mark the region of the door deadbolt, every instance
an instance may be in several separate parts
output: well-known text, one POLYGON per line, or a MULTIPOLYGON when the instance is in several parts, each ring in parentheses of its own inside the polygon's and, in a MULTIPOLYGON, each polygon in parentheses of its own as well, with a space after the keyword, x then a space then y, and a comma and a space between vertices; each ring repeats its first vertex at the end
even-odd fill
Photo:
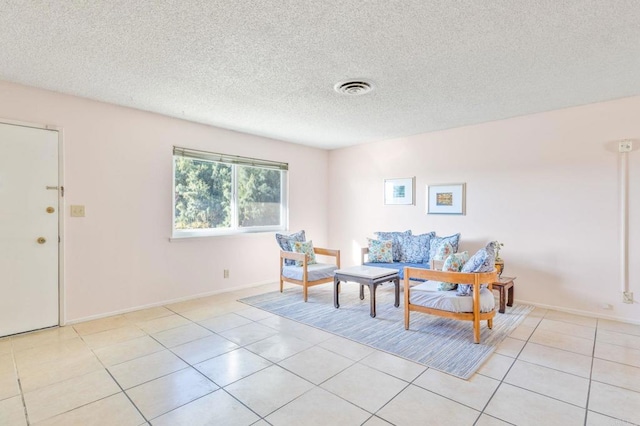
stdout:
POLYGON ((46 239, 43 237, 39 237, 37 240, 38 245, 39 244, 43 244, 46 243, 46 239))
POLYGON ((55 212, 55 209, 52 207, 47 207, 46 210, 46 212, 50 214, 55 212))

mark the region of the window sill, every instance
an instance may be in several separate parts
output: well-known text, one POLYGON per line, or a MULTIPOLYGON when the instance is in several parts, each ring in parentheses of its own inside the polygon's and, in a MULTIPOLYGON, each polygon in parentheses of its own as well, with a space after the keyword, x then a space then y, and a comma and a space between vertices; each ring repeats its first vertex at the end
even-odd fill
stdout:
POLYGON ((278 228, 268 228, 270 229, 250 230, 246 230, 238 231, 240 230, 219 231, 214 233, 210 232, 187 232, 173 235, 169 238, 169 242, 174 242, 189 241, 225 237, 223 238, 246 237, 257 237, 265 234, 272 235, 277 232, 284 232, 285 230, 278 228))

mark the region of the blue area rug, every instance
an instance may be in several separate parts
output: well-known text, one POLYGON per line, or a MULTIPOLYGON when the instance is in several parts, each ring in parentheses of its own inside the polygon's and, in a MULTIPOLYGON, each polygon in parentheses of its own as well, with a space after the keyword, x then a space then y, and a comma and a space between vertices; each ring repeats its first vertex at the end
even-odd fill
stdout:
POLYGON ((333 304, 333 289, 331 284, 310 288, 307 304, 303 302, 301 288, 286 289, 283 294, 277 291, 245 298, 239 301, 269 312, 349 339, 464 379, 469 379, 494 351, 497 345, 515 329, 534 307, 523 305, 508 306, 505 314, 496 313, 491 331, 486 326, 486 321, 482 321, 481 344, 473 343, 472 322, 447 319, 412 311, 409 331, 404 329, 402 292, 399 309, 394 307, 393 285, 385 285, 378 287, 376 295, 376 318, 369 317, 369 290, 365 287, 365 300, 360 300, 358 294, 358 284, 343 284, 340 299, 340 308, 336 309, 333 304))

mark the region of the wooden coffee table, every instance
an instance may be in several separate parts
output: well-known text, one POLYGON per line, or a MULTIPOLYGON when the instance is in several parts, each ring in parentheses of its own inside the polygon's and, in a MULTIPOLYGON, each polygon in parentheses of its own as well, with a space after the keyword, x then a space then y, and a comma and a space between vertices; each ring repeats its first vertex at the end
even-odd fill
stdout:
POLYGON ((370 316, 375 318, 376 314, 375 296, 377 286, 383 283, 389 282, 393 282, 395 286, 395 307, 399 307, 399 279, 398 270, 387 268, 365 266, 361 265, 337 270, 334 277, 334 304, 335 308, 339 308, 339 283, 348 281, 355 282, 360 284, 360 300, 364 300, 364 285, 368 285, 370 292, 370 316))
POLYGON ((499 291, 499 298, 500 302, 499 313, 505 313, 505 300, 506 298, 506 306, 512 306, 514 297, 514 282, 517 277, 500 277, 498 282, 492 283, 492 289, 499 291), (505 292, 507 293, 505 296, 505 292))

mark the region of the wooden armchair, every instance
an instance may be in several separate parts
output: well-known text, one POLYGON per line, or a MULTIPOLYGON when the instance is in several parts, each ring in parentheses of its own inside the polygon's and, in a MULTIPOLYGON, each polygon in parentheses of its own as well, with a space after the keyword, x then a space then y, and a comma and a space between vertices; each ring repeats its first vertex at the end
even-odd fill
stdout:
POLYGON ((304 302, 307 302, 308 294, 308 287, 330 282, 333 282, 334 272, 340 268, 340 250, 314 247, 315 254, 334 258, 333 263, 324 263, 308 264, 307 256, 303 253, 299 253, 284 251, 280 251, 280 292, 283 292, 283 283, 287 282, 303 286, 303 296, 304 302), (285 259, 295 260, 303 262, 302 266, 285 265, 285 259))
POLYGON ((496 271, 481 273, 446 272, 437 270, 430 270, 406 267, 404 273, 404 311, 405 329, 409 329, 410 317, 410 312, 414 311, 459 320, 473 321, 474 343, 480 343, 480 321, 487 320, 487 326, 491 329, 493 325, 493 319, 495 315, 495 300, 491 291, 493 282, 497 281, 497 275, 496 271), (437 291, 438 282, 443 282, 472 285, 473 289, 471 296, 456 296, 457 290, 445 291, 437 291), (488 289, 481 289, 481 284, 486 284, 488 289), (422 283, 410 280, 429 280, 422 283))

